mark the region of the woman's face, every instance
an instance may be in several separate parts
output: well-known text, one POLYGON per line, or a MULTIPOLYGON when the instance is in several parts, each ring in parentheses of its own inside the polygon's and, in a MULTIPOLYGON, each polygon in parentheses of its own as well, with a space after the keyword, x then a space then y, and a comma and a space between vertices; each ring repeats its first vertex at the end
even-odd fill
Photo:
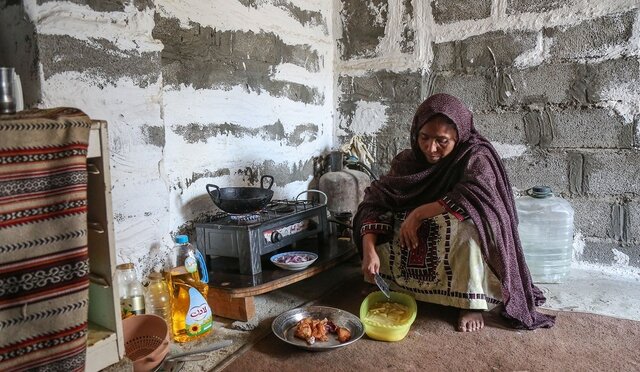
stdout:
POLYGON ((422 126, 418 134, 418 144, 428 163, 434 164, 451 153, 454 148, 457 141, 457 131, 455 127, 447 122, 443 117, 435 117, 422 126))

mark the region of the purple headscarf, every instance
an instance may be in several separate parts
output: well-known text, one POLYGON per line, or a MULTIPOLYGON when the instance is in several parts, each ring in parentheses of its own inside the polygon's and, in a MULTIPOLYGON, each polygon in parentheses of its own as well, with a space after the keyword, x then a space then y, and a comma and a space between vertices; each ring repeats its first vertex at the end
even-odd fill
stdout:
POLYGON ((504 305, 503 315, 517 328, 533 329, 541 327, 552 327, 555 317, 535 311, 535 307, 544 303, 545 299, 541 292, 533 283, 523 255, 517 228, 518 222, 512 189, 500 157, 490 143, 474 129, 473 115, 465 105, 455 97, 445 94, 437 94, 430 97, 419 106, 414 117, 411 130, 411 149, 404 150, 392 160, 390 173, 369 186, 354 218, 355 243, 361 248, 360 230, 364 221, 376 220, 387 212, 401 212, 411 210, 421 205, 439 200, 446 196, 455 204, 463 208, 478 228, 483 258, 502 284, 502 294, 504 305), (442 114, 452 120, 458 130, 458 140, 452 152, 433 165, 428 163, 418 145, 418 134, 423 125, 436 114, 442 114))

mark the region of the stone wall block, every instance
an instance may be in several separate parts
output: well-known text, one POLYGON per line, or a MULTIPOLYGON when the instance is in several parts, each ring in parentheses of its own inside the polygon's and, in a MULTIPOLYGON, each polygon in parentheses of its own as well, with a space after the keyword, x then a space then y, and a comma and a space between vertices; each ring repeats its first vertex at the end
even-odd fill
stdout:
POLYGON ((538 32, 532 31, 496 31, 470 37, 457 44, 461 60, 462 67, 467 69, 480 68, 508 67, 513 65, 517 57, 524 53, 528 52, 535 48, 537 43, 538 32))
POLYGON ((567 194, 569 189, 567 177, 568 171, 568 160, 567 153, 563 151, 549 151, 535 150, 530 153, 517 157, 503 159, 507 171, 512 185, 518 189, 522 190, 530 188, 537 185, 546 185, 551 187, 556 194, 567 194))
POLYGON ((277 35, 272 32, 234 31, 222 31, 196 24, 187 29, 182 28, 177 18, 165 18, 156 13, 152 36, 161 41, 164 47, 162 51, 162 76, 164 85, 179 86, 180 84, 191 85, 197 89, 219 88, 226 89, 235 86, 240 86, 247 91, 260 93, 264 91, 275 97, 284 97, 294 101, 319 105, 324 103, 325 94, 316 87, 294 82, 272 79, 274 68, 281 63, 289 63, 302 67, 311 72, 317 72, 320 67, 320 55, 308 45, 288 45, 277 35))
POLYGON ((585 156, 584 171, 585 188, 589 195, 608 195, 623 194, 640 195, 640 166, 640 153, 632 150, 602 150, 599 152, 590 153, 585 156))
POLYGON ((474 20, 486 18, 491 15, 491 0, 458 0, 454 1, 446 0, 434 0, 431 5, 433 16, 435 21, 440 24, 449 23, 466 20, 474 20))
POLYGON ((451 41, 453 42, 437 43, 432 43, 433 59, 431 67, 431 71, 439 72, 440 71, 454 71, 459 70, 462 68, 460 57, 459 47, 460 41, 451 41))
POLYGON ((545 147, 549 147, 554 139, 554 127, 553 118, 548 110, 536 110, 527 113, 523 116, 525 137, 528 144, 535 146, 545 147))
POLYGON ((610 213, 610 225, 608 231, 607 236, 617 241, 627 242, 629 237, 629 213, 628 206, 625 204, 616 203, 611 206, 610 213))
POLYGON ((504 105, 511 106, 545 103, 564 104, 576 101, 586 101, 586 88, 584 82, 580 86, 579 81, 584 80, 585 68, 583 64, 567 63, 551 63, 525 69, 506 68, 504 71, 505 77, 499 89, 505 97, 504 105))
POLYGON ((412 0, 403 0, 403 11, 402 15, 404 27, 401 36, 400 44, 402 53, 413 53, 415 48, 415 38, 416 32, 414 20, 415 18, 414 13, 414 9, 412 4, 412 0))
POLYGON ((451 71, 471 73, 477 70, 493 69, 497 67, 511 67, 519 56, 530 51, 536 47, 538 32, 530 31, 494 31, 460 40, 442 43, 433 43, 434 60, 431 67, 433 71, 451 71))
POLYGON ((595 263, 605 265, 612 265, 620 267, 630 266, 633 267, 640 267, 640 245, 636 243, 627 244, 616 242, 611 240, 595 239, 587 239, 583 254, 580 259, 587 262, 595 263))
POLYGON ((609 227, 611 223, 610 213, 611 209, 611 202, 606 200, 581 198, 567 198, 574 210, 574 225, 575 231, 580 231, 584 237, 590 237, 607 238, 609 235, 609 227))
POLYGON ((571 6, 576 3, 576 0, 556 0, 552 1, 546 0, 507 0, 506 14, 529 13, 539 13, 546 12, 567 6, 571 6))
POLYGON ((634 116, 633 124, 634 142, 633 146, 636 150, 640 149, 640 114, 634 116))
POLYGON ((548 107, 543 110, 536 110, 528 112, 523 117, 526 142, 530 145, 546 148, 578 149, 589 148, 597 148, 618 149, 622 148, 631 149, 633 145, 633 126, 624 123, 623 118, 606 109, 571 109, 559 110, 548 107))
POLYGON ((427 95, 438 93, 445 93, 450 94, 459 98, 474 112, 492 109, 496 106, 493 84, 490 78, 482 75, 465 75, 446 73, 436 73, 428 77, 430 81, 426 84, 430 87, 427 95))
POLYGON ((343 31, 342 36, 339 40, 340 59, 344 60, 372 57, 376 56, 376 49, 384 35, 387 22, 388 10, 388 0, 376 0, 354 1, 341 0, 342 8, 340 12, 340 16, 343 31))
POLYGON ((628 240, 636 243, 640 243, 640 199, 636 199, 628 202, 626 206, 628 214, 628 240))
POLYGON ((374 72, 365 76, 340 76, 339 83, 342 93, 341 100, 350 100, 355 101, 359 100, 381 102, 407 102, 412 103, 421 102, 421 96, 422 76, 420 72, 412 72, 408 71, 399 73, 381 70, 374 72))
POLYGON ((629 95, 640 97, 640 60, 637 58, 618 58, 620 59, 609 60, 595 64, 587 64, 586 69, 587 97, 589 102, 594 103, 607 100, 618 101, 628 100, 629 95))
POLYGON ((487 112, 474 114, 474 123, 477 130, 490 141, 516 145, 523 145, 527 144, 524 128, 522 113, 516 112, 487 112))
POLYGON ((633 144, 633 126, 625 123, 622 117, 607 109, 567 109, 559 111, 550 111, 550 118, 553 135, 546 145, 548 147, 571 148, 588 148, 631 149, 633 144))
POLYGON ((585 20, 573 26, 561 26, 544 29, 544 36, 553 40, 550 44, 549 51, 552 60, 563 60, 589 58, 596 58, 605 56, 608 50, 621 47, 625 48, 629 47, 629 41, 632 34, 636 11, 629 11, 629 12, 610 15, 605 16, 591 20, 585 20))
POLYGON ((585 172, 584 166, 585 160, 584 154, 577 152, 568 152, 568 174, 569 192, 573 195, 583 195, 586 193, 585 172))
POLYGON ((38 43, 40 59, 45 79, 57 74, 72 71, 76 71, 97 77, 96 84, 105 83, 116 84, 117 80, 124 77, 128 77, 143 88, 158 81, 160 74, 160 54, 156 52, 140 52, 133 50, 121 50, 113 43, 105 39, 95 40, 91 43, 66 35, 43 35, 38 35, 38 43))
POLYGON ((389 171, 392 159, 401 151, 410 148, 410 130, 414 113, 416 108, 419 103, 409 104, 402 103, 400 104, 393 104, 389 106, 387 110, 388 124, 380 129, 375 135, 374 155, 376 162, 373 168, 377 169, 379 174, 383 174, 389 171))

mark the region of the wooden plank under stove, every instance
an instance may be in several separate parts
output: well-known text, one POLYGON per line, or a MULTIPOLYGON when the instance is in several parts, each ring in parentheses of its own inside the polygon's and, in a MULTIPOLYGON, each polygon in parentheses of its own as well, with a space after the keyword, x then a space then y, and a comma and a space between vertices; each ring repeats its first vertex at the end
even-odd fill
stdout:
POLYGON ((250 320, 255 314, 255 308, 254 297, 289 285, 316 275, 349 259, 358 251, 350 240, 331 237, 324 244, 320 244, 317 239, 308 239, 265 255, 262 272, 255 275, 240 274, 235 268, 234 263, 237 267, 237 260, 221 257, 217 259, 209 269, 209 286, 208 301, 213 311, 215 316, 244 321, 250 320), (300 250, 317 253, 319 257, 313 264, 304 270, 294 271, 281 269, 270 263, 269 258, 277 253, 300 250))

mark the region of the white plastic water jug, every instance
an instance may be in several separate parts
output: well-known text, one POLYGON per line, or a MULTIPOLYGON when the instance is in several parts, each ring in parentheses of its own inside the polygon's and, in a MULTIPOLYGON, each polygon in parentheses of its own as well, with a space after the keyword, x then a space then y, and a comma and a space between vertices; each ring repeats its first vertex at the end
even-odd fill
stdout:
POLYGON ((571 265, 574 222, 574 211, 570 204, 564 199, 554 196, 550 187, 544 186, 536 186, 527 191, 527 196, 516 199, 516 206, 519 219, 518 229, 525 258, 534 282, 539 283, 561 283, 568 273, 571 265))

